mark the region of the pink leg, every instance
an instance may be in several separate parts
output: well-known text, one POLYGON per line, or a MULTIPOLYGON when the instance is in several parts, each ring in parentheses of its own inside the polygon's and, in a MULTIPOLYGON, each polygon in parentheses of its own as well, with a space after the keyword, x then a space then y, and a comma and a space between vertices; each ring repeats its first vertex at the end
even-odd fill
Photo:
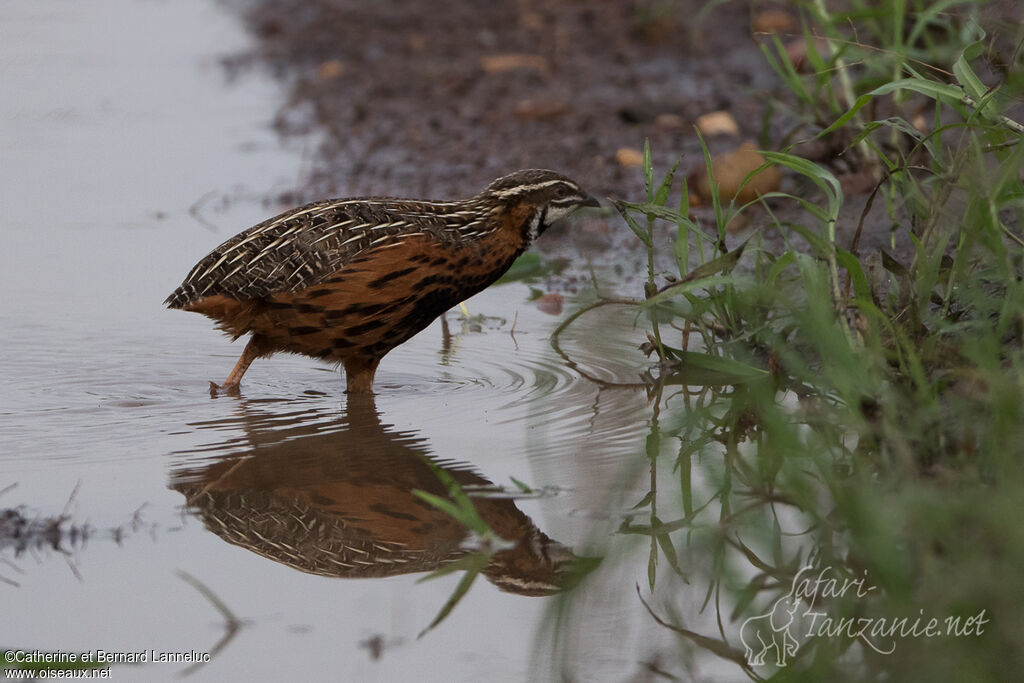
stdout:
POLYGON ((372 394, 372 388, 375 372, 379 363, 379 359, 370 359, 361 358, 357 359, 351 359, 344 362, 347 380, 346 393, 351 394, 372 394))
POLYGON ((218 387, 215 383, 211 382, 211 396, 216 396, 219 390, 231 395, 238 395, 241 379, 253 361, 257 358, 265 354, 262 337, 253 334, 228 377, 223 384, 218 387))

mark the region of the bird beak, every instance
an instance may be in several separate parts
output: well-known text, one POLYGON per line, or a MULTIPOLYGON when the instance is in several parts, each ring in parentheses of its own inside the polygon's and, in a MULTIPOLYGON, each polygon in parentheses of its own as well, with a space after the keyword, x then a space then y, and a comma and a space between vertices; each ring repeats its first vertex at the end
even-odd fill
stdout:
POLYGON ((579 207, 591 207, 600 208, 601 204, 597 198, 593 196, 588 194, 584 200, 577 205, 579 209, 579 207))

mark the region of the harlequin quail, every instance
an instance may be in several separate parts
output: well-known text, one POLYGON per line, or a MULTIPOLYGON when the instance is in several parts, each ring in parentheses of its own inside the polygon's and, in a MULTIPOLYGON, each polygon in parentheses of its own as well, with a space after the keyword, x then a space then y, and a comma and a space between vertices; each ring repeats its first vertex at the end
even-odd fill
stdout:
POLYGON ((565 176, 546 170, 521 170, 496 180, 469 200, 431 201, 376 197, 327 200, 293 209, 244 231, 222 244, 200 261, 165 302, 171 308, 199 312, 215 320, 219 327, 235 339, 253 333, 239 360, 220 389, 234 393, 252 360, 284 350, 342 364, 346 372, 348 393, 371 393, 376 368, 384 355, 419 332, 443 312, 494 283, 550 224, 582 206, 598 206, 598 201, 565 176))

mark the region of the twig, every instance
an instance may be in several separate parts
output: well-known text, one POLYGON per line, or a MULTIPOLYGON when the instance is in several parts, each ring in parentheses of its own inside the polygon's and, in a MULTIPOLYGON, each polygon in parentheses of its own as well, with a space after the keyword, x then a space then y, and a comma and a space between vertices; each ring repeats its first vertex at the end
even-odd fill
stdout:
MULTIPOLYGON (((195 577, 182 570, 177 570, 177 575, 194 588, 213 605, 216 610, 224 617, 225 635, 209 650, 210 661, 231 641, 243 624, 224 602, 208 587, 195 577)), ((186 669, 181 673, 181 677, 189 676, 203 666, 207 662, 197 662, 186 669)))
POLYGON ((68 518, 68 513, 71 506, 76 496, 81 485, 81 480, 79 480, 71 492, 60 517, 62 519, 68 518))
POLYGON ((188 212, 196 221, 205 228, 213 232, 219 232, 218 226, 206 220, 200 213, 200 209, 210 198, 216 194, 216 190, 211 190, 199 198, 189 207, 188 212))
POLYGON ((647 386, 642 382, 625 383, 615 382, 610 382, 594 377, 580 368, 574 360, 561 348, 560 335, 577 319, 587 312, 606 305, 624 305, 635 306, 643 303, 635 299, 619 298, 602 298, 577 310, 565 320, 553 331, 550 342, 553 349, 565 362, 567 366, 577 372, 586 379, 602 387, 611 388, 634 388, 647 386))
MULTIPOLYGON (((989 116, 1020 135, 1024 135, 1024 126, 1016 121, 1004 115, 985 113, 989 116)), ((979 105, 975 100, 965 93, 960 98, 961 103, 976 111, 979 111, 979 105)))
POLYGON ((700 647, 721 657, 739 664, 747 673, 753 675, 744 655, 740 650, 733 648, 726 642, 711 638, 667 622, 660 618, 643 598, 638 584, 635 585, 638 598, 652 618, 660 625, 684 636, 691 640, 700 647))

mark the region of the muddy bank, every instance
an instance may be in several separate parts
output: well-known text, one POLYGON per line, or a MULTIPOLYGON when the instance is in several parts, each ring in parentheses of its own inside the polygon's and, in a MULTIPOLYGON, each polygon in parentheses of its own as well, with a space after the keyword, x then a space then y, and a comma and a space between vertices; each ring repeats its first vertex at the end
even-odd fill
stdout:
MULTIPOLYGON (((800 125, 792 97, 761 53, 771 31, 785 43, 801 43, 800 16, 790 5, 767 2, 721 3, 605 0, 551 4, 533 0, 487 3, 469 1, 360 3, 355 0, 226 0, 257 40, 254 50, 225 60, 233 73, 258 65, 288 83, 288 99, 273 119, 282 135, 313 135, 307 167, 295 190, 274 198, 286 206, 324 197, 375 194, 441 198, 468 196, 496 177, 520 167, 549 167, 575 178, 597 195, 641 199, 643 191, 638 151, 649 139, 657 169, 664 171, 682 155, 682 173, 691 174, 705 165, 694 125, 700 115, 726 110, 739 126, 733 134, 707 136, 712 153, 733 150, 746 140, 766 149, 780 149, 797 140, 813 138, 818 129, 800 125)), ((907 258, 913 250, 903 234, 892 237, 893 220, 881 202, 868 203, 879 173, 862 167, 857 154, 843 154, 853 140, 846 137, 799 146, 795 152, 827 166, 840 180, 846 198, 836 229, 840 245, 856 245, 862 254, 884 248, 907 258)), ((605 263, 612 254, 626 276, 644 269, 637 255, 640 246, 617 218, 579 221, 571 239, 546 238, 539 248, 570 263, 590 259, 605 263)), ((1006 29, 1020 10, 995 2, 980 18, 992 36, 993 52, 1013 50, 1006 29)), ((802 208, 778 199, 771 206, 779 223, 807 221, 802 208)), ((818 196, 807 181, 783 173, 782 190, 801 196, 818 196)), ((736 244, 770 219, 756 211, 737 226, 736 244)), ((767 248, 784 248, 783 236, 773 229, 764 234, 767 248)), ((711 231, 714 218, 706 205, 694 214, 711 231)))
POLYGON ((239 56, 234 65, 263 62, 291 84, 290 100, 279 112, 275 122, 284 133, 325 132, 303 195, 400 193, 428 197, 461 196, 519 167, 551 167, 585 182, 596 194, 635 195, 642 178, 636 166, 623 166, 615 157, 620 148, 639 148, 648 138, 659 162, 667 166, 682 151, 699 160, 699 148, 691 126, 700 114, 727 108, 740 121, 742 137, 757 138, 765 105, 755 91, 771 88, 776 80, 751 37, 750 8, 738 3, 716 7, 701 22, 685 23, 684 17, 697 18, 704 3, 569 2, 554 4, 529 0, 494 3, 454 0, 444 3, 269 0, 235 3, 260 45, 255 54, 239 56))
MULTIPOLYGON (((793 122, 777 119, 765 124, 766 102, 760 92, 780 86, 752 36, 752 8, 735 2, 704 10, 704 3, 583 2, 545 3, 534 0, 494 3, 453 0, 442 4, 409 2, 363 3, 352 0, 228 0, 256 40, 254 50, 225 60, 231 74, 266 68, 287 84, 288 96, 272 120, 280 134, 306 140, 307 160, 295 188, 271 198, 280 207, 332 196, 387 195, 439 198, 468 196, 498 176, 521 167, 552 167, 574 178, 598 196, 641 198, 644 180, 636 157, 649 139, 657 169, 665 171, 683 154, 682 171, 688 173, 703 166, 703 155, 693 126, 699 116, 725 109, 739 122, 738 134, 708 138, 712 149, 728 150, 746 140, 770 140, 793 122)), ((561 274, 542 283, 547 290, 577 292, 590 277, 588 263, 615 264, 613 278, 627 285, 647 268, 643 247, 615 214, 603 218, 592 216, 552 230, 538 246, 561 274)), ((669 244, 675 226, 659 225, 661 244, 669 244)), ((710 230, 713 220, 709 206, 701 211, 710 230)))

